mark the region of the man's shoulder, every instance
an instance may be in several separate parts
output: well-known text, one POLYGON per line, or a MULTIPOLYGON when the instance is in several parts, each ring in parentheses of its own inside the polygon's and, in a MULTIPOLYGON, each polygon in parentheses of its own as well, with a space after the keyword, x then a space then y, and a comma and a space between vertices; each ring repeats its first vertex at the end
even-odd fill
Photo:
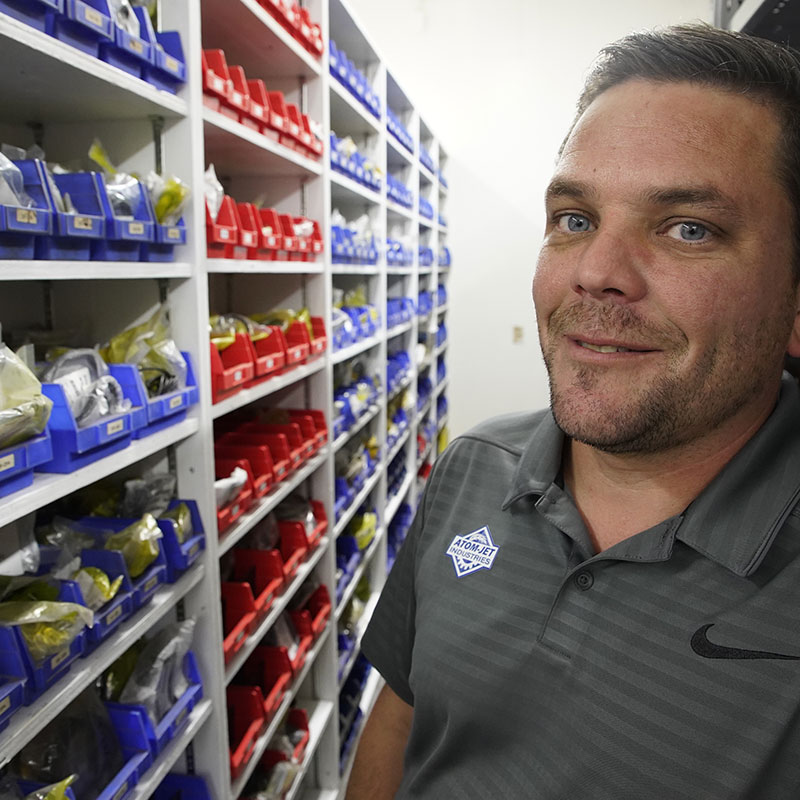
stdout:
POLYGON ((548 408, 533 412, 519 412, 501 415, 485 420, 455 439, 453 444, 465 446, 469 443, 479 446, 501 449, 520 456, 529 444, 539 428, 548 422, 551 416, 548 408))

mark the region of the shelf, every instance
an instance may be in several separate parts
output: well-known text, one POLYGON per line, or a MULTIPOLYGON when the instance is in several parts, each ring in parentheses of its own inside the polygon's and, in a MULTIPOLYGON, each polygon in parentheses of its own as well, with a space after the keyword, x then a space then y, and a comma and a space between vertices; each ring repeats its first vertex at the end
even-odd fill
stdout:
POLYGON ((440 432, 446 425, 448 421, 448 415, 446 414, 437 420, 437 430, 440 432))
POLYGON ((247 260, 223 259, 207 259, 207 273, 262 274, 323 274, 325 267, 324 263, 318 262, 247 260))
POLYGON ((190 278, 194 267, 188 262, 121 262, 75 261, 7 260, 0 260, 0 281, 53 280, 107 280, 131 279, 190 278))
POLYGON ((231 785, 231 798, 238 798, 257 765, 294 699, 299 688, 302 684, 330 634, 332 626, 328 625, 306 657, 305 663, 300 672, 293 682, 291 689, 287 691, 279 707, 267 729, 256 742, 251 756, 241 775, 231 785))
POLYGON ((330 110, 330 128, 340 136, 348 134, 377 135, 380 130, 380 121, 371 114, 362 104, 335 79, 329 81, 331 99, 330 110))
POLYGON ((24 706, 13 715, 0 740, 0 767, 5 766, 13 756, 86 688, 91 685, 118 657, 151 628, 182 598, 203 579, 205 571, 203 563, 195 566, 175 583, 162 585, 155 593, 149 603, 128 620, 122 623, 112 637, 98 647, 94 652, 74 662, 67 674, 63 677, 30 706, 24 706))
POLYGON ((375 404, 370 406, 367 412, 357 419, 355 425, 340 435, 333 443, 333 451, 337 452, 372 420, 380 412, 380 405, 375 404))
POLYGON ((412 154, 401 145, 399 141, 387 129, 386 140, 388 146, 387 153, 387 165, 390 170, 399 168, 414 167, 414 160, 412 154))
POLYGON ((35 473, 33 485, 9 495, 0 501, 0 528, 43 506, 114 473, 178 442, 197 432, 199 422, 194 418, 189 418, 160 432, 139 440, 132 441, 128 447, 69 474, 35 473))
POLYGON ((381 197, 380 193, 366 187, 355 180, 341 173, 332 170, 330 173, 331 183, 331 201, 334 206, 344 204, 351 204, 356 203, 361 204, 363 200, 376 204, 380 202, 381 197))
POLYGON ((406 443, 410 435, 410 426, 402 433, 397 441, 389 452, 385 460, 386 465, 391 464, 391 463, 406 443))
POLYGON ((442 392, 447 386, 449 378, 446 376, 443 381, 437 383, 434 389, 434 396, 436 396, 442 392))
POLYGON ((418 218, 419 226, 424 227, 428 229, 433 229, 434 225, 433 221, 425 217, 420 215, 418 218))
POLYGON ((413 326, 413 320, 409 320, 388 330, 386 336, 387 340, 402 334, 410 330, 413 326))
POLYGON ((402 275, 409 276, 413 275, 414 270, 414 266, 400 267, 391 266, 386 269, 387 274, 394 275, 402 275))
POLYGON ((170 742, 138 783, 130 796, 128 800, 145 800, 152 796, 165 777, 170 771, 204 723, 212 716, 212 701, 208 699, 201 701, 190 713, 186 728, 174 739, 170 742))
POLYGON ((331 270, 332 274, 351 275, 379 275, 381 270, 379 266, 371 265, 359 265, 333 264, 331 270))
POLYGON ((445 304, 437 306, 435 310, 435 311, 437 315, 445 313, 449 310, 449 305, 450 304, 446 303, 445 304))
MULTIPOLYGON (((204 106, 202 111, 204 126, 205 148, 205 162, 214 164, 217 175, 237 176, 287 176, 304 177, 322 174, 322 165, 218 112, 204 106)), ((231 4, 235 5, 244 0, 231 0, 231 4)))
POLYGON ((146 120, 151 114, 171 119, 187 116, 188 106, 182 98, 157 89, 150 84, 0 12, 0 70, 3 76, 3 122, 27 123, 33 119, 40 122, 118 120, 146 120))
POLYGON ((228 529, 223 533, 218 546, 218 555, 222 556, 261 520, 325 462, 329 449, 325 447, 287 480, 279 483, 244 514, 228 529))
POLYGON ((388 401, 392 400, 401 392, 408 387, 412 382, 414 377, 413 374, 407 376, 396 388, 389 393, 388 397, 388 401))
POLYGON ((381 343, 382 337, 377 335, 367 339, 356 343, 333 353, 332 362, 337 364, 352 358, 376 346, 381 343))
POLYGON ((410 488, 413 481, 413 476, 410 472, 404 480, 399 491, 388 501, 385 514, 387 529, 393 519, 406 496, 410 488))
POLYGON ((338 690, 341 691, 349 676, 360 652, 361 641, 379 600, 380 592, 373 592, 357 624, 358 630, 353 651, 349 659, 342 672, 342 675, 338 682, 338 690))
POLYGON ((319 562, 330 542, 329 538, 325 536, 320 541, 310 556, 299 568, 291 583, 275 601, 269 612, 256 629, 247 638, 243 646, 225 670, 225 684, 229 684, 278 618, 285 611, 294 595, 319 562))
POLYGON ((437 358, 443 354, 447 350, 448 346, 448 342, 445 342, 435 349, 434 354, 437 358))
MULTIPOLYGON (((302 762, 299 766, 298 772, 292 785, 286 794, 284 800, 294 800, 303 789, 303 781, 308 773, 323 734, 333 716, 334 702, 317 699, 310 708, 306 708, 309 718, 308 724, 309 730, 309 739, 302 762)), ((308 706, 308 701, 303 700, 299 703, 303 707, 308 706)))
POLYGON ((364 502, 377 483, 383 471, 383 466, 378 464, 373 475, 368 478, 364 486, 347 509, 339 521, 335 523, 334 533, 335 539, 342 533, 356 512, 364 502))
POLYGON ((411 221, 415 220, 415 215, 412 210, 408 209, 392 200, 387 199, 386 203, 388 211, 411 221))
POLYGON ((436 181, 434 174, 428 170, 420 161, 419 166, 419 173, 421 178, 432 184, 436 181))
POLYGON ((422 422, 427 413, 430 411, 432 404, 432 398, 429 398, 425 403, 422 408, 420 412, 416 416, 416 423, 418 427, 422 422))
POLYGON ((202 29, 203 49, 219 48, 226 52, 229 63, 243 66, 248 78, 286 77, 291 78, 318 76, 321 71, 321 61, 315 58, 255 0, 202 0, 203 25, 202 29))
POLYGON ((434 445, 434 441, 432 439, 426 446, 424 451, 422 455, 418 457, 416 462, 417 472, 422 466, 426 462, 430 456, 434 445))
POLYGON ((338 624, 344 611, 354 594, 358 584, 366 571, 374 555, 377 551, 381 541, 386 535, 384 527, 380 527, 377 531, 372 541, 363 553, 363 557, 345 590, 335 610, 335 619, 338 624))
POLYGON ((252 403, 284 388, 307 378, 321 371, 326 366, 323 358, 319 357, 310 363, 301 365, 291 368, 285 373, 278 375, 252 387, 244 389, 217 403, 212 406, 212 418, 217 419, 229 413, 252 403))
POLYGON ((352 769, 359 742, 370 713, 384 684, 384 680, 378 671, 373 667, 368 678, 359 703, 363 715, 361 720, 360 727, 352 744, 347 763, 341 777, 341 790, 338 797, 343 798, 345 789, 352 769))
POLYGON ((433 271, 433 267, 419 267, 417 272, 421 275, 428 275, 432 273, 433 271))

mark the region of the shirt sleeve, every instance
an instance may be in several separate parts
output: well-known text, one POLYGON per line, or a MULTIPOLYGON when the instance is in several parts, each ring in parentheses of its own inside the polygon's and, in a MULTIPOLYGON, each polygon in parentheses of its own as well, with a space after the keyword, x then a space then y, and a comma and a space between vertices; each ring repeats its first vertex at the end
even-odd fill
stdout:
POLYGON ((376 667, 392 690, 409 705, 413 705, 414 699, 409 683, 415 634, 415 566, 417 542, 423 528, 424 500, 420 505, 405 540, 401 546, 393 567, 388 576, 372 618, 362 640, 362 651, 369 661, 376 667))

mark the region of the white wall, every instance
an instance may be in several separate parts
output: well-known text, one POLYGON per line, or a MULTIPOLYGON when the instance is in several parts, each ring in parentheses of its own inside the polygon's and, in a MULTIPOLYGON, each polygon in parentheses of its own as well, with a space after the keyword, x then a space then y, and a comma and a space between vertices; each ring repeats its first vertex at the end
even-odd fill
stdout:
POLYGON ((449 415, 451 435, 457 435, 488 416, 510 411, 540 407, 548 403, 547 381, 539 350, 529 285, 543 228, 543 194, 560 143, 573 116, 574 104, 587 69, 601 46, 633 30, 682 21, 713 18, 713 0, 561 0, 494 0, 477 3, 463 0, 348 0, 348 4, 392 71, 447 150, 450 193, 446 208, 454 263, 449 280, 449 415), (523 342, 512 344, 512 326, 523 327, 523 342))

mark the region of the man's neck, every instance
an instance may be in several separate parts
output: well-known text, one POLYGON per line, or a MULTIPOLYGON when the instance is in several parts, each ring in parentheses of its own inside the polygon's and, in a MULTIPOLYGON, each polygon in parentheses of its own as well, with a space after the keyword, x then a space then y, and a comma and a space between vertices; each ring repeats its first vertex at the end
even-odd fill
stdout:
POLYGON ((584 520, 596 551, 600 552, 683 511, 703 490, 754 434, 769 416, 768 412, 754 419, 734 435, 722 431, 686 446, 654 454, 610 454, 574 440, 566 440, 563 457, 564 479, 584 520))

